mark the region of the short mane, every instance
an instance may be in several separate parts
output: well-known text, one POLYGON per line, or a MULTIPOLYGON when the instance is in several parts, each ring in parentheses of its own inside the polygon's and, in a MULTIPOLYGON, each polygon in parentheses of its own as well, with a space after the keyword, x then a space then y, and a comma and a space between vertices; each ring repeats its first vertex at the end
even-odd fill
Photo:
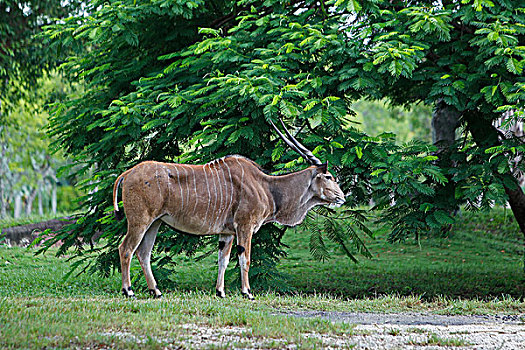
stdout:
POLYGON ((262 167, 252 160, 244 156, 235 154, 233 155, 228 155, 224 157, 223 158, 223 159, 232 158, 238 158, 243 159, 249 162, 259 170, 265 174, 268 175, 272 175, 270 174, 272 173, 267 170, 262 168, 262 167))

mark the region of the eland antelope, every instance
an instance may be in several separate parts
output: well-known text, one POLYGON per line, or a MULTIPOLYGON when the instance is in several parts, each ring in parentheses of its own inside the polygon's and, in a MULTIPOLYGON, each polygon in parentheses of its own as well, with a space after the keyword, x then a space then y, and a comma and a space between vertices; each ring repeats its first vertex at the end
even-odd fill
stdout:
POLYGON ((114 210, 117 217, 122 216, 118 204, 118 187, 122 186, 122 201, 128 225, 128 230, 119 248, 122 276, 122 291, 125 296, 134 297, 130 280, 130 261, 135 252, 143 269, 151 295, 157 297, 161 296, 152 272, 150 262, 151 253, 159 227, 163 222, 182 232, 197 235, 219 235, 218 279, 216 285, 217 296, 225 298, 224 275, 229 261, 233 240, 237 239, 237 252, 241 273, 241 292, 246 298, 253 299, 248 278, 252 236, 263 224, 273 222, 291 226, 301 223, 310 209, 317 205, 343 205, 345 196, 333 177, 327 170, 326 166, 292 136, 281 121, 288 138, 282 134, 275 125, 271 123, 282 139, 312 165, 306 169, 285 175, 275 176, 268 175, 254 162, 239 155, 227 156, 203 165, 177 164, 145 161, 122 173, 116 180, 113 191, 114 210))

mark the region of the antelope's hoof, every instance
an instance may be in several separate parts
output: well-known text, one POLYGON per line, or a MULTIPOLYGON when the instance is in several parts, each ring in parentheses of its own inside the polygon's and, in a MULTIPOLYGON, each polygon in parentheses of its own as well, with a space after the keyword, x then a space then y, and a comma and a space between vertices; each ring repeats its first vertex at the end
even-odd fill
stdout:
POLYGON ((223 291, 219 291, 217 288, 216 290, 216 296, 220 298, 225 298, 225 292, 223 291))
POLYGON ((152 297, 157 299, 162 297, 162 293, 157 289, 149 289, 149 292, 152 297))
POLYGON ((128 287, 128 289, 123 288, 122 291, 123 295, 128 298, 135 298, 135 295, 131 288, 132 287, 128 287))
POLYGON ((249 300, 253 300, 255 299, 253 295, 249 292, 242 292, 241 295, 242 293, 243 297, 249 300))

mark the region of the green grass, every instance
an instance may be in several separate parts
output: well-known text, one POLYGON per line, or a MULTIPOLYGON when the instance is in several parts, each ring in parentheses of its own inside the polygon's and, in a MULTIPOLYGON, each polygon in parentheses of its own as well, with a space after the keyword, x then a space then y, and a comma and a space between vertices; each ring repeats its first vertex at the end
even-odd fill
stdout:
POLYGON ((313 332, 335 334, 351 334, 353 327, 343 324, 333 324, 327 321, 315 319, 298 319, 291 317, 275 316, 263 311, 252 310, 250 302, 239 297, 221 301, 199 293, 180 294, 172 294, 161 300, 144 299, 126 300, 112 296, 72 297, 67 298, 47 297, 0 298, 0 322, 3 326, 0 330, 0 346, 5 347, 47 347, 90 346, 97 347, 108 346, 141 348, 146 347, 162 347, 168 344, 182 344, 187 332, 185 325, 194 325, 210 327, 216 329, 226 329, 233 326, 247 328, 248 332, 240 338, 249 341, 259 339, 265 342, 283 339, 308 348, 319 346, 316 342, 301 336, 304 332, 313 332), (110 336, 117 333, 130 334, 132 339, 110 336), (137 342, 138 338, 145 343, 137 342))
POLYGON ((412 240, 402 243, 388 244, 383 236, 374 240, 366 238, 366 244, 374 256, 372 260, 362 258, 359 264, 355 264, 345 259, 334 246, 334 258, 324 263, 318 263, 308 256, 304 235, 299 229, 287 236, 287 244, 291 247, 288 258, 282 261, 281 267, 291 276, 291 283, 297 290, 306 291, 314 290, 350 298, 387 294, 412 295, 419 295, 428 300, 441 296, 457 298, 478 298, 489 299, 506 295, 521 299, 525 294, 525 276, 523 272, 523 237, 514 221, 512 216, 502 210, 496 210, 489 214, 464 212, 448 237, 423 237, 418 244, 412 240))
MULTIPOLYGON (((283 242, 290 247, 287 251, 288 256, 279 263, 279 269, 287 278, 286 283, 274 290, 281 293, 326 294, 345 299, 366 298, 384 295, 416 296, 429 302, 437 298, 472 299, 489 300, 506 297, 522 299, 525 294, 525 275, 523 271, 523 238, 509 210, 497 209, 487 213, 463 212, 448 237, 426 236, 416 242, 412 239, 405 242, 391 244, 386 241, 386 233, 373 239, 365 238, 366 244, 373 255, 373 259, 359 258, 360 262, 356 264, 344 256, 337 246, 331 244, 332 258, 324 262, 317 261, 310 254, 308 245, 309 233, 303 231, 301 227, 286 232, 283 242)), ((183 257, 178 260, 173 274, 179 290, 210 290, 216 277, 216 256, 214 255, 199 262, 183 257)), ((228 289, 238 290, 238 281, 230 281, 228 289)), ((230 269, 234 268, 235 260, 231 260, 230 269)), ((141 274, 140 267, 136 265, 135 270, 141 274)))
POLYGON ((417 342, 415 341, 409 341, 409 345, 428 346, 432 346, 455 347, 460 347, 472 345, 463 339, 451 338, 444 338, 440 337, 435 334, 431 334, 426 340, 417 342))
MULTIPOLYGON (((364 259, 358 264, 353 264, 332 245, 333 259, 323 263, 315 261, 308 252, 308 234, 299 228, 288 232, 284 241, 290 246, 288 256, 278 267, 287 276, 287 287, 293 292, 259 291, 253 303, 240 297, 238 283, 230 284, 227 291, 228 298, 220 300, 213 295, 217 269, 215 256, 198 262, 181 257, 174 271, 177 287, 171 290, 162 287, 165 297, 160 300, 151 299, 140 290, 136 300, 126 300, 119 295, 120 277, 117 273, 106 279, 86 274, 63 280, 71 264, 66 258, 54 258, 53 251, 35 257, 32 250, 0 247, 0 348, 59 348, 72 347, 161 348, 168 346, 191 348, 230 348, 256 344, 262 348, 274 348, 294 344, 301 348, 318 348, 325 345, 322 338, 304 336, 309 333, 337 336, 350 336, 355 332, 352 326, 323 320, 286 316, 286 310, 318 310, 356 312, 427 312, 443 314, 525 314, 524 291, 524 277, 522 269, 522 238, 510 216, 501 209, 489 215, 465 213, 448 238, 438 237, 421 239, 420 245, 413 242, 387 244, 383 236, 366 242, 375 257, 370 260, 364 259), (194 343, 205 331, 212 331, 207 344, 194 343), (229 332, 235 335, 224 339, 229 332)), ((134 285, 145 284, 135 258, 133 270, 139 278, 134 285)), ((431 340, 436 345, 463 346, 438 338, 431 340)), ((230 268, 235 268, 233 260, 230 268)))

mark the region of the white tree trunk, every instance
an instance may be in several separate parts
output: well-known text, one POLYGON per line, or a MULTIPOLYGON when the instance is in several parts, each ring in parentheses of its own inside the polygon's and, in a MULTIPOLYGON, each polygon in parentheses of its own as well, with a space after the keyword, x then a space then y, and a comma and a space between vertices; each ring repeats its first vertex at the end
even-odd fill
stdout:
POLYGON ((7 126, 3 125, 0 128, 0 218, 7 216, 7 194, 6 188, 7 184, 5 180, 8 167, 8 160, 6 156, 7 150, 7 126))
POLYGON ((0 218, 6 217, 7 215, 7 200, 5 197, 5 188, 4 190, 5 183, 3 180, 3 174, 1 170, 0 171, 0 218))
POLYGON ((28 217, 29 216, 31 215, 33 203, 35 199, 37 192, 37 190, 36 189, 32 189, 27 199, 25 211, 25 213, 28 217))
POLYGON ((43 202, 43 192, 41 188, 38 191, 38 212, 40 216, 42 216, 44 215, 43 202))
POLYGON ((56 182, 54 182, 52 188, 51 208, 52 213, 55 214, 57 213, 57 187, 56 182))
POLYGON ((22 197, 20 193, 18 193, 15 195, 14 208, 14 218, 18 218, 21 216, 22 210, 22 197))

